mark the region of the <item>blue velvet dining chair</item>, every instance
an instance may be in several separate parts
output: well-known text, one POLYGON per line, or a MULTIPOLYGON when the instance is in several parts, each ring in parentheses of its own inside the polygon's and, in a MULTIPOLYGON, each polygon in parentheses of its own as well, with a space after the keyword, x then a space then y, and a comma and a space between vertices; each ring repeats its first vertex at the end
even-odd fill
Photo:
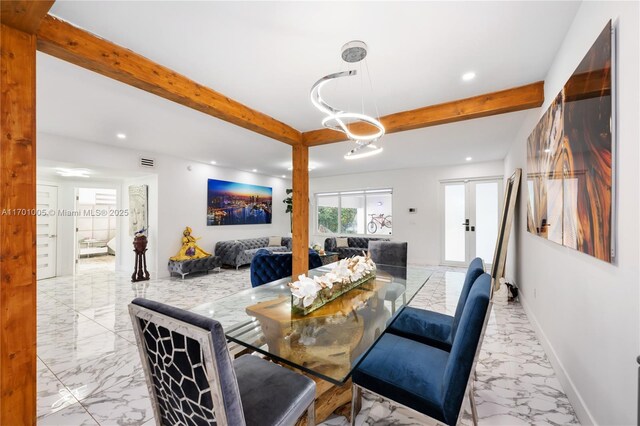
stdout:
POLYGON ((270 425, 287 426, 292 425, 306 413, 308 424, 314 424, 315 383, 311 379, 258 357, 246 354, 234 360, 231 359, 222 327, 218 321, 170 306, 138 297, 128 305, 157 425, 228 425, 233 426, 256 425, 270 425))
MULTIPOLYGON (((292 253, 272 253, 265 249, 261 249, 256 252, 251 262, 250 271, 250 276, 252 287, 256 287, 267 283, 287 277, 292 275, 292 253)), ((309 269, 313 269, 322 266, 322 260, 319 255, 315 250, 309 249, 309 269)))
POLYGON ((478 424, 473 393, 473 374, 482 342, 491 307, 491 276, 485 273, 480 276, 470 290, 450 352, 390 333, 385 333, 353 371, 352 426, 361 407, 362 390, 365 390, 421 413, 430 419, 449 425, 455 425, 459 419, 465 394, 469 394, 474 424, 478 424))
POLYGON ((414 340, 449 351, 453 342, 467 298, 473 284, 484 271, 483 260, 476 257, 469 265, 454 316, 412 307, 405 307, 388 328, 387 332, 414 340))

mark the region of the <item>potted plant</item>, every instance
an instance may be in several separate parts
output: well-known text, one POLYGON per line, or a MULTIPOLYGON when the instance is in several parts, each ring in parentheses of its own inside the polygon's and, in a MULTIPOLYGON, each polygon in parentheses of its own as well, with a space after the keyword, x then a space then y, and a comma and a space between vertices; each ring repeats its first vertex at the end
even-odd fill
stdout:
POLYGON ((292 231, 292 221, 293 203, 292 192, 293 194, 293 189, 286 189, 287 199, 286 197, 283 201, 286 205, 286 213, 290 213, 290 221, 291 233, 292 231))

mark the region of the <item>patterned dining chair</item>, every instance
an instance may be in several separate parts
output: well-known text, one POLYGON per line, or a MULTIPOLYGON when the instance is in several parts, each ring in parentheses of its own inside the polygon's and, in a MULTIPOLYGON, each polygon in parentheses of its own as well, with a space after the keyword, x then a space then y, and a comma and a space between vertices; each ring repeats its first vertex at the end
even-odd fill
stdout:
POLYGON ((146 299, 137 298, 132 301, 129 307, 148 388, 157 425, 228 425, 233 426, 256 425, 293 425, 302 415, 307 414, 307 424, 314 425, 315 384, 311 379, 253 355, 244 355, 234 360, 230 356, 222 327, 218 321, 164 304, 146 299))

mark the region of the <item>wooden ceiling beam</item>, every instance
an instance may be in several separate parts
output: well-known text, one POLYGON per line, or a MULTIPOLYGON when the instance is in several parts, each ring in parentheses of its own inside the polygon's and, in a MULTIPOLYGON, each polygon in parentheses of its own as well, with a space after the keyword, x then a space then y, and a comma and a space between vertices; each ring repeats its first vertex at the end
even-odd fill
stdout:
MULTIPOLYGON (((392 114, 379 118, 385 128, 387 134, 483 117, 524 110, 541 106, 544 100, 544 82, 540 81, 532 84, 440 104, 392 114)), ((302 133, 303 144, 307 146, 316 146, 345 141, 345 137, 343 133, 328 129, 320 129, 302 133)), ((369 130, 366 124, 356 123, 349 128, 355 132, 365 132, 369 130)))
POLYGON ((34 34, 38 29, 42 20, 47 14, 55 0, 41 0, 37 1, 17 0, 2 0, 0 3, 0 22, 5 25, 30 34, 34 34))
POLYGON ((37 46, 38 50, 74 64, 159 96, 252 131, 291 145, 300 144, 302 140, 301 133, 288 125, 265 114, 250 108, 224 95, 187 78, 134 52, 72 25, 48 14, 43 20, 37 33, 38 42, 37 46))

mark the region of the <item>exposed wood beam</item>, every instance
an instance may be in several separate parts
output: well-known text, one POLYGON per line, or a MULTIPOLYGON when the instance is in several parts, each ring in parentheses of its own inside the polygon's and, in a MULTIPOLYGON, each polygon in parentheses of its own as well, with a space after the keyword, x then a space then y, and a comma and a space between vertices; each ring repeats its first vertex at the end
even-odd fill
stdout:
POLYGON ((36 219, 35 213, 36 203, 35 95, 36 36, 2 24, 0 31, 0 156, 0 268, 0 425, 34 425, 36 421, 36 219))
POLYGON ((252 109, 220 93, 199 84, 179 74, 136 53, 74 26, 62 20, 49 15, 44 18, 38 32, 38 50, 74 64, 159 96, 252 131, 291 145, 301 143, 301 132, 267 115, 252 109))
POLYGON ((40 26, 42 20, 47 14, 55 0, 41 0, 37 1, 19 0, 2 0, 0 3, 0 23, 30 34, 34 34, 40 26))
POLYGON ((293 168, 292 178, 293 190, 292 236, 293 278, 308 271, 309 214, 309 176, 308 172, 309 156, 309 148, 300 144, 293 146, 292 158, 293 168))
MULTIPOLYGON (((455 122, 534 108, 541 106, 544 100, 544 82, 540 81, 532 84, 464 99, 392 114, 385 116, 380 119, 385 128, 387 133, 392 133, 455 122)), ((343 133, 328 129, 320 129, 302 133, 303 143, 307 146, 315 146, 340 142, 346 140, 343 133)), ((354 131, 367 131, 367 124, 357 123, 350 128, 354 131)))

